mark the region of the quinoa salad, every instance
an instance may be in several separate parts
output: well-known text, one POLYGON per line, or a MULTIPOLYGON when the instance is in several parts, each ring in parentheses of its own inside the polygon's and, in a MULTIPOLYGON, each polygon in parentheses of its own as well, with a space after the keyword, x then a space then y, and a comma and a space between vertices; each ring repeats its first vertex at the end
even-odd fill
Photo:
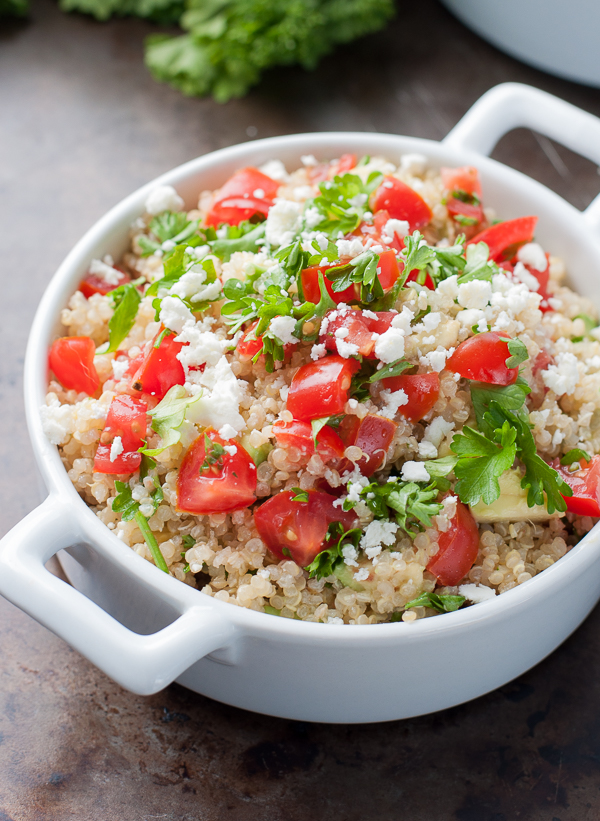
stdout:
POLYGON ((600 332, 595 305, 565 286, 565 263, 535 241, 536 215, 504 221, 487 203, 476 168, 429 168, 424 156, 409 153, 395 159, 348 155, 332 159, 307 155, 293 172, 277 160, 239 170, 216 191, 200 191, 197 207, 188 211, 172 186, 152 189, 123 259, 94 259, 61 315, 63 333, 49 351, 50 382, 41 421, 79 495, 125 546, 173 577, 219 600, 280 617, 335 624, 409 622, 480 603, 526 582, 561 558, 592 528, 600 514, 600 332))

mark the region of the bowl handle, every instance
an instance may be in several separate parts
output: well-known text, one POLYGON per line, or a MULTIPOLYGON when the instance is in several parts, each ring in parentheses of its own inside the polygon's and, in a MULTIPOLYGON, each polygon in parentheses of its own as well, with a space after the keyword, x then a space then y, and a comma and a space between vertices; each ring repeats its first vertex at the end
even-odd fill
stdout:
MULTIPOLYGON (((501 137, 516 127, 528 127, 553 139, 572 150, 600 165, 600 119, 589 113, 548 93, 524 84, 516 83, 504 83, 490 89, 473 105, 442 142, 452 148, 472 150, 484 155, 489 155, 501 137)), ((600 234, 600 196, 599 194, 583 213, 586 221, 600 234)))
POLYGON ((234 626, 215 612, 208 598, 206 606, 198 605, 187 608, 168 626, 151 635, 141 635, 128 629, 77 590, 48 571, 44 565, 58 550, 83 542, 90 543, 71 507, 56 494, 52 494, 0 540, 0 593, 64 640, 119 684, 140 695, 148 695, 161 690, 202 657, 229 644, 233 635, 234 626))

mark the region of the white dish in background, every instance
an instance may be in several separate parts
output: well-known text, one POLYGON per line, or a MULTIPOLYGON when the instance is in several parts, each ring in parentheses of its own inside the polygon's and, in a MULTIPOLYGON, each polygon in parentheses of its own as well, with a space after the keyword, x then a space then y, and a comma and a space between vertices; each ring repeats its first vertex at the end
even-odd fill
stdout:
POLYGON ((539 69, 567 79, 600 87, 600 61, 598 57, 598 45, 600 41, 600 3, 596 0, 573 0, 568 4, 562 0, 458 0, 442 0, 445 6, 467 26, 499 48, 514 57, 539 69))
POLYGON ((29 429, 37 461, 51 495, 0 542, 0 593, 52 630, 123 686, 141 695, 156 692, 175 680, 197 692, 235 706, 273 715, 311 721, 353 723, 404 718, 446 708, 484 694, 521 674, 550 653, 581 623, 600 597, 600 525, 596 527, 562 559, 533 579, 493 600, 435 618, 378 625, 330 625, 283 619, 223 603, 169 577, 120 542, 81 500, 67 476, 57 451, 43 435, 39 414, 46 392, 48 346, 59 327, 59 314, 93 258, 109 253, 117 260, 127 247, 130 223, 142 213, 148 192, 158 183, 174 185, 190 209, 203 188, 217 188, 235 169, 277 157, 293 168, 307 152, 327 159, 344 153, 381 154, 395 161, 406 152, 425 154, 433 166, 476 165, 480 171, 486 200, 505 219, 528 214, 539 214, 538 239, 549 251, 565 258, 574 287, 600 303, 600 277, 595 275, 600 257, 600 197, 582 214, 544 186, 486 157, 502 134, 519 125, 531 126, 600 163, 600 120, 538 90, 508 83, 485 94, 442 143, 391 135, 356 133, 324 133, 278 137, 227 148, 178 167, 128 197, 101 219, 79 242, 60 267, 44 295, 32 327, 25 367, 25 397, 29 429), (49 573, 43 565, 57 552, 73 588, 49 573))

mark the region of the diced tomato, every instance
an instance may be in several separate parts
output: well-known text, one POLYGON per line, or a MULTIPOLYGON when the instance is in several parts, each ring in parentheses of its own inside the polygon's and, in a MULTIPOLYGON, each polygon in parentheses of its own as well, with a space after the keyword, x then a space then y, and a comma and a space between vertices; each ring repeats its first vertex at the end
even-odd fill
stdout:
POLYGON ((325 548, 325 541, 329 524, 339 521, 347 532, 358 524, 358 518, 354 512, 345 512, 339 507, 334 507, 335 497, 325 492, 308 490, 308 502, 292 501, 296 493, 292 491, 284 491, 272 497, 255 511, 254 518, 259 535, 270 551, 280 559, 290 558, 303 568, 309 565, 320 551, 325 548))
POLYGON ((379 256, 379 261, 377 267, 377 274, 381 285, 384 292, 390 290, 396 282, 399 276, 401 271, 395 251, 391 248, 382 252, 379 256))
POLYGON ((192 444, 186 453, 180 468, 177 483, 177 506, 179 510, 199 515, 230 512, 247 507, 254 502, 257 482, 256 465, 244 448, 237 442, 223 440, 213 428, 207 428, 192 444), (237 451, 232 455, 224 451, 212 464, 204 464, 207 457, 205 435, 213 445, 235 445, 237 451))
POLYGON ((93 340, 88 337, 63 337, 54 341, 49 352, 49 366, 57 379, 65 389, 85 393, 92 396, 98 391, 100 380, 94 362, 96 350, 93 340))
POLYGON ((147 349, 143 360, 137 371, 132 378, 132 388, 158 398, 163 398, 170 388, 176 385, 183 385, 185 381, 185 375, 183 367, 177 356, 184 344, 175 341, 175 335, 171 333, 166 334, 162 339, 158 347, 154 347, 163 330, 162 328, 147 349))
POLYGON ((94 471, 106 474, 129 474, 134 472, 139 468, 142 457, 138 451, 146 437, 147 423, 147 407, 145 403, 127 395, 118 395, 112 400, 94 460, 94 471), (111 460, 111 451, 114 441, 118 436, 121 441, 122 451, 111 460))
POLYGON ((453 168, 441 167, 440 172, 443 186, 447 191, 452 192, 457 190, 462 191, 470 195, 475 195, 480 199, 482 195, 481 185, 477 168, 468 166, 453 168))
POLYGON ((574 492, 571 497, 564 496, 568 511, 580 516, 600 517, 600 456, 594 455, 589 462, 580 461, 581 469, 570 473, 568 466, 562 466, 558 458, 553 461, 551 465, 574 492))
POLYGON ((350 172, 356 166, 357 160, 357 156, 354 154, 347 153, 349 154, 343 154, 339 159, 337 163, 330 167, 331 169, 329 175, 331 179, 336 176, 342 176, 345 174, 350 172))
POLYGON ((371 197, 371 206, 374 213, 384 208, 391 218, 408 221, 411 232, 428 224, 433 216, 430 207, 416 191, 395 177, 387 176, 371 197))
POLYGON ((238 341, 236 348, 241 357, 250 359, 262 350, 263 344, 262 339, 254 337, 254 332, 259 322, 255 320, 238 341))
POLYGON ((532 371, 533 375, 535 375, 539 372, 547 369, 549 365, 554 364, 554 358, 550 353, 543 348, 538 354, 533 362, 532 371))
POLYGON ((408 374, 385 378, 382 382, 383 387, 392 391, 404 390, 408 398, 408 403, 398 408, 398 412, 413 423, 422 419, 433 407, 439 398, 440 382, 438 373, 433 372, 425 374, 408 374))
MULTIPOLYGON (((422 271, 418 269, 413 269, 409 274, 405 282, 417 281, 422 271)), ((425 287, 431 290, 435 290, 435 285, 429 273, 426 273, 423 284, 425 287)))
POLYGON ((382 311, 378 312, 368 312, 371 313, 375 313, 377 317, 368 316, 363 313, 363 319, 369 330, 373 333, 381 334, 388 330, 391 325, 392 321, 399 314, 395 311, 382 311))
POLYGON ((357 156, 353 154, 345 154, 340 157, 338 161, 333 163, 316 163, 318 165, 308 166, 306 170, 309 181, 313 184, 317 184, 328 179, 330 180, 337 176, 342 176, 350 171, 356 166, 357 160, 357 156))
MULTIPOLYGON (((340 426, 340 434, 346 447, 352 446, 359 447, 365 455, 356 464, 363 475, 369 477, 382 466, 385 460, 397 426, 393 421, 373 414, 369 414, 360 420, 355 416, 345 416, 340 426)), ((337 469, 341 474, 346 470, 352 470, 353 465, 347 458, 337 469)))
POLYGON ((336 355, 331 355, 300 367, 294 376, 288 393, 287 408, 297 420, 309 420, 342 413, 349 394, 352 376, 361 367, 356 359, 346 359, 336 355))
POLYGON ((256 213, 267 215, 280 184, 253 167, 247 167, 235 173, 216 194, 215 201, 205 220, 205 224, 209 226, 216 226, 222 223, 237 225, 242 221, 250 219, 256 213))
POLYGON ((488 245, 490 258, 497 262, 507 259, 511 260, 520 246, 533 240, 538 216, 529 216, 506 221, 491 226, 478 234, 467 242, 467 245, 484 241, 488 245))
POLYGON ((97 294, 106 295, 118 287, 130 282, 130 276, 126 273, 115 267, 119 272, 119 278, 117 284, 112 284, 98 274, 88 272, 79 285, 79 289, 88 300, 92 295, 97 294))
POLYGON ((369 327, 362 311, 349 308, 342 316, 338 316, 336 311, 331 311, 325 315, 321 328, 326 328, 326 332, 319 335, 319 343, 324 343, 328 350, 337 353, 337 341, 336 332, 343 328, 348 332, 343 338, 344 342, 356 345, 358 349, 358 354, 369 357, 372 353, 376 343, 373 338, 373 332, 369 327))
POLYGON ((472 204, 450 196, 446 203, 446 207, 450 216, 460 222, 460 218, 463 217, 470 222, 473 221, 470 226, 468 224, 462 227, 470 227, 474 228, 484 220, 484 213, 481 205, 472 204))
POLYGON ((479 535, 478 526, 468 507, 461 502, 457 502, 457 511, 446 532, 440 532, 438 537, 439 551, 428 563, 427 569, 434 574, 440 583, 445 586, 453 586, 458 584, 470 570, 477 558, 479 546, 479 535))
MULTIPOLYGON (((279 445, 288 448, 295 447, 305 456, 312 456, 315 452, 314 440, 310 422, 294 420, 290 422, 279 420, 273 424, 273 432, 279 445)), ((345 446, 339 435, 330 426, 326 425, 317 434, 317 452, 323 461, 327 462, 335 458, 339 458, 343 456, 345 446)))
POLYGON ((507 335, 496 332, 485 332, 469 338, 459 344, 456 350, 446 362, 446 368, 459 374, 465 378, 492 384, 506 386, 514 383, 518 376, 518 367, 510 368, 506 367, 506 361, 511 355, 508 349, 507 335))
POLYGON ((350 302, 356 299, 356 292, 353 285, 343 291, 339 292, 333 292, 333 283, 328 280, 324 273, 330 268, 335 267, 340 263, 333 263, 327 265, 310 267, 303 270, 301 274, 302 287, 305 300, 317 304, 321 297, 319 285, 319 271, 323 272, 323 277, 326 290, 333 301, 337 304, 350 302))
POLYGON ((387 233, 384 239, 384 230, 390 216, 387 210, 381 209, 374 214, 372 222, 361 222, 359 226, 353 231, 351 236, 357 236, 366 243, 370 238, 373 244, 379 244, 385 247, 393 249, 398 253, 404 249, 404 240, 395 233, 389 240, 387 233))

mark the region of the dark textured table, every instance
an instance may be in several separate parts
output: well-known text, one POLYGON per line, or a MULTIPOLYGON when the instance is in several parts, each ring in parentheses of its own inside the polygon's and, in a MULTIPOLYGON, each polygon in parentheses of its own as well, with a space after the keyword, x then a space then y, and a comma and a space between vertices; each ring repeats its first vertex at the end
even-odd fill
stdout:
MULTIPOLYGON (((148 819, 298 821, 335 818, 344 821, 513 821, 597 821, 600 817, 600 615, 599 609, 556 653, 522 678, 475 702, 426 717, 380 725, 348 726, 310 725, 249 714, 197 696, 176 685, 149 699, 123 692, 58 639, 6 602, 0 599, 0 821, 144 821, 148 819)), ((38 299, 57 265, 80 235, 112 205, 149 178, 199 154, 248 139, 308 130, 374 130, 441 139, 485 89, 505 80, 527 81, 600 115, 600 92, 545 76, 506 57, 465 29, 433 0, 399 4, 399 15, 386 31, 339 50, 310 75, 297 69, 273 70, 247 98, 220 106, 209 100, 188 99, 150 79, 142 63, 142 41, 152 27, 133 19, 105 24, 59 13, 51 0, 35 1, 30 22, 0 23, 0 267, 2 302, 0 377, 0 416, 5 426, 0 483, 0 536, 38 502, 37 480, 23 416, 21 376, 27 333, 38 299)), ((522 130, 505 137, 494 156, 542 180, 580 208, 588 204, 600 187, 596 167, 545 139, 522 130)))

